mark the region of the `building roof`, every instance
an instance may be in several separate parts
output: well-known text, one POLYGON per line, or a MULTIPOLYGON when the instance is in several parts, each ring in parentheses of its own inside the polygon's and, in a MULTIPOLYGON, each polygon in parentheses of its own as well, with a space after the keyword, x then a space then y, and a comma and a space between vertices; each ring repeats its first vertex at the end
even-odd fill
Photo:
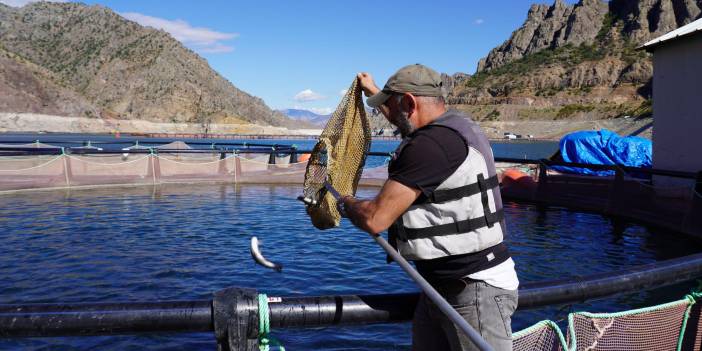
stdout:
POLYGON ((655 48, 663 43, 691 35, 691 34, 698 33, 702 31, 702 17, 686 25, 676 29, 661 36, 647 42, 637 49, 644 49, 649 52, 654 50, 655 48))

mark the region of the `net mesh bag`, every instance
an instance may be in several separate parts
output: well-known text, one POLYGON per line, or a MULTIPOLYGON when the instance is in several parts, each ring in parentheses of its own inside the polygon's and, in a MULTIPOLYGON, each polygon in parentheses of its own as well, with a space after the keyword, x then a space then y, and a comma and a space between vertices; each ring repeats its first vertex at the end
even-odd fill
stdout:
POLYGON ((314 226, 320 229, 326 229, 338 226, 341 217, 336 208, 336 201, 333 195, 325 191, 325 181, 333 186, 342 196, 354 194, 360 178, 366 155, 371 143, 370 127, 361 96, 361 88, 356 79, 351 86, 332 115, 320 136, 319 140, 313 149, 306 170, 303 185, 303 196, 313 202, 308 207, 308 213, 314 226))
POLYGON ((526 329, 513 334, 513 351, 560 351, 568 349, 564 338, 558 326, 553 321, 542 321, 526 329))
POLYGON ((570 331, 569 335, 570 343, 576 345, 575 350, 676 350, 690 302, 689 300, 682 300, 671 303, 630 311, 615 313, 592 313, 580 312, 571 314, 569 324, 570 331))

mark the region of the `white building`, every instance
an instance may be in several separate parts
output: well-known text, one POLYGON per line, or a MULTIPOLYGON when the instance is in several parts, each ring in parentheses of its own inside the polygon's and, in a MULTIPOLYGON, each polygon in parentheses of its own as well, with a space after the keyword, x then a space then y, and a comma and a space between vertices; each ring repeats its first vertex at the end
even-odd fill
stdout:
MULTIPOLYGON (((648 42, 640 47, 653 54, 653 164, 654 168, 694 172, 702 171, 702 18, 695 21, 648 42)), ((685 181, 668 178, 657 177, 655 185, 692 185, 692 181, 685 181)))

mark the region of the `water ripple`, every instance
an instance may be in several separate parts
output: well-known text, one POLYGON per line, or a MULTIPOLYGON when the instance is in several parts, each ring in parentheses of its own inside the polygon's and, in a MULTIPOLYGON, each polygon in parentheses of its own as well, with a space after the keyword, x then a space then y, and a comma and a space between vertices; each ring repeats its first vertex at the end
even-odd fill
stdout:
MULTIPOLYGON (((344 220, 340 228, 320 232, 312 227, 302 205, 295 199, 300 191, 299 187, 256 185, 170 185, 155 187, 35 192, 0 196, 0 240, 4 244, 0 260, 0 303, 132 301, 200 299, 210 298, 213 291, 231 286, 254 287, 270 295, 374 294, 417 291, 397 265, 385 264, 385 254, 368 236, 344 220), (262 249, 267 257, 284 265, 283 274, 256 265, 249 256, 249 240, 254 234, 262 240, 262 249)), ((564 278, 609 271, 681 256, 699 251, 699 246, 684 239, 630 225, 620 230, 602 216, 507 202, 505 208, 509 233, 508 240, 522 282, 564 278)), ((409 350, 409 324, 297 330, 276 330, 275 335, 292 349, 337 350, 409 350)), ((195 333, 105 337, 14 339, 0 340, 0 349, 29 350, 57 349, 144 350, 213 350, 214 340, 212 333, 195 333)), ((679 298, 687 286, 607 299, 573 307, 594 310, 621 310, 679 298)), ((514 319, 514 328, 519 329, 544 318, 563 318, 568 310, 557 306, 534 311, 518 311, 514 319)), ((359 196, 371 196, 378 190, 363 188, 359 196)))

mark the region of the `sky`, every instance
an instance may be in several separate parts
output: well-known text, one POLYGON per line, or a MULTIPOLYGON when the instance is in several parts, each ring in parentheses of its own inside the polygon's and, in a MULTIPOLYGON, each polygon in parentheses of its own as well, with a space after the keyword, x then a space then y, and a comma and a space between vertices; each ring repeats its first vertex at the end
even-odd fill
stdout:
MULTIPOLYGON (((207 60, 212 68, 245 92, 263 99, 268 106, 275 109, 298 108, 325 114, 332 112, 358 72, 369 72, 375 77, 376 83, 381 89, 389 76, 404 65, 418 63, 427 65, 442 73, 474 73, 479 59, 509 38, 512 32, 522 25, 533 2, 550 3, 554 1, 506 0, 494 1, 472 0, 397 1, 365 0, 340 1, 334 0, 258 0, 254 1, 218 0, 197 1, 189 0, 88 0, 84 3, 103 5, 138 23, 165 30, 207 60)), ((0 0, 10 6, 22 6, 30 0, 0 0)))

